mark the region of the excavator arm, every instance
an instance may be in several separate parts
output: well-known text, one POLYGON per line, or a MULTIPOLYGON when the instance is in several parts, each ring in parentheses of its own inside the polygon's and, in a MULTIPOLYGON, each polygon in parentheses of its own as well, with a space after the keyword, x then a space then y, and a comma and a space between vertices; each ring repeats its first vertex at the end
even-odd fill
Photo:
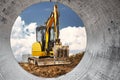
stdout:
POLYGON ((54 7, 54 12, 53 10, 54 17, 53 15, 54 19, 54 25, 55 35, 55 39, 58 39, 59 37, 59 27, 58 29, 59 25, 58 27, 59 23, 59 17, 58 6, 56 4, 54 7))
POLYGON ((58 29, 59 25, 58 27, 59 21, 58 17, 59 19, 59 15, 57 5, 54 5, 54 9, 47 21, 46 24, 46 43, 45 48, 47 51, 49 43, 50 35, 49 31, 50 31, 53 24, 54 24, 54 28, 55 38, 56 41, 59 37, 59 27, 58 29))

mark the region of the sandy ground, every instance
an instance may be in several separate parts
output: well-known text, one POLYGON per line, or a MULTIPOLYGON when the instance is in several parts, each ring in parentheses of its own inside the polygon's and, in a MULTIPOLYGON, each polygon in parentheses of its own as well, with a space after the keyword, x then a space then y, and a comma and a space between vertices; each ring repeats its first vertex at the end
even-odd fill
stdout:
POLYGON ((72 63, 68 65, 64 65, 52 66, 44 66, 42 67, 30 64, 26 63, 19 63, 24 69, 34 75, 41 77, 51 78, 54 77, 58 77, 65 74, 69 72, 79 63, 82 58, 84 54, 85 53, 78 53, 78 54, 70 56, 70 58, 69 58, 71 62, 72 63))

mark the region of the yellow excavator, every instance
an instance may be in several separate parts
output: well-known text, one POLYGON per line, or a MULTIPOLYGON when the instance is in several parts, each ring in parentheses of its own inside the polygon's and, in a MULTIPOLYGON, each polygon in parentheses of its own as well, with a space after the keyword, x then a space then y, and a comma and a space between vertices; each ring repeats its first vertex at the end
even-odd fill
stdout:
POLYGON ((54 65, 69 64, 70 64, 69 57, 69 46, 62 46, 62 44, 59 38, 59 15, 57 3, 56 5, 55 3, 53 11, 51 12, 50 16, 47 21, 46 20, 45 26, 41 26, 36 28, 36 41, 37 42, 33 43, 32 48, 32 57, 30 57, 29 56, 28 61, 30 64, 34 64, 39 66, 54 65))

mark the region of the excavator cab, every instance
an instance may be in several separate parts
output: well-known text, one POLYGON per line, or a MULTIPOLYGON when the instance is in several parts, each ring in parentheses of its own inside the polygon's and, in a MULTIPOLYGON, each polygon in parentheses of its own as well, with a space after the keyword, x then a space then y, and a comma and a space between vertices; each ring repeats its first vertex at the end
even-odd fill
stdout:
POLYGON ((40 27, 37 27, 36 30, 36 41, 42 44, 41 48, 42 50, 43 51, 44 51, 45 41, 45 30, 44 26, 40 27))
POLYGON ((46 26, 39 26, 41 27, 37 27, 36 30, 36 41, 40 43, 41 43, 41 50, 43 51, 47 51, 48 54, 51 50, 52 52, 52 49, 54 45, 55 36, 54 32, 54 28, 53 27, 50 29, 49 29, 48 33, 49 31, 49 37, 48 41, 49 39, 48 43, 49 42, 47 46, 49 47, 46 49, 45 50, 46 41, 45 43, 46 39, 45 37, 47 36, 45 34, 46 26))

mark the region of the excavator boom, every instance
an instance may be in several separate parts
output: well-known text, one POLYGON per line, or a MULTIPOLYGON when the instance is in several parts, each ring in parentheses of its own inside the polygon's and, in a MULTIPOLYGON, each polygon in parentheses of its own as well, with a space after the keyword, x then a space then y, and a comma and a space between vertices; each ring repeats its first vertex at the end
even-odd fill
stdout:
POLYGON ((55 40, 58 40, 59 36, 59 25, 58 27, 59 23, 59 14, 57 5, 55 3, 53 12, 51 12, 51 14, 46 23, 46 50, 48 48, 49 40, 49 35, 50 37, 49 31, 54 23, 54 30, 55 36, 55 40))

